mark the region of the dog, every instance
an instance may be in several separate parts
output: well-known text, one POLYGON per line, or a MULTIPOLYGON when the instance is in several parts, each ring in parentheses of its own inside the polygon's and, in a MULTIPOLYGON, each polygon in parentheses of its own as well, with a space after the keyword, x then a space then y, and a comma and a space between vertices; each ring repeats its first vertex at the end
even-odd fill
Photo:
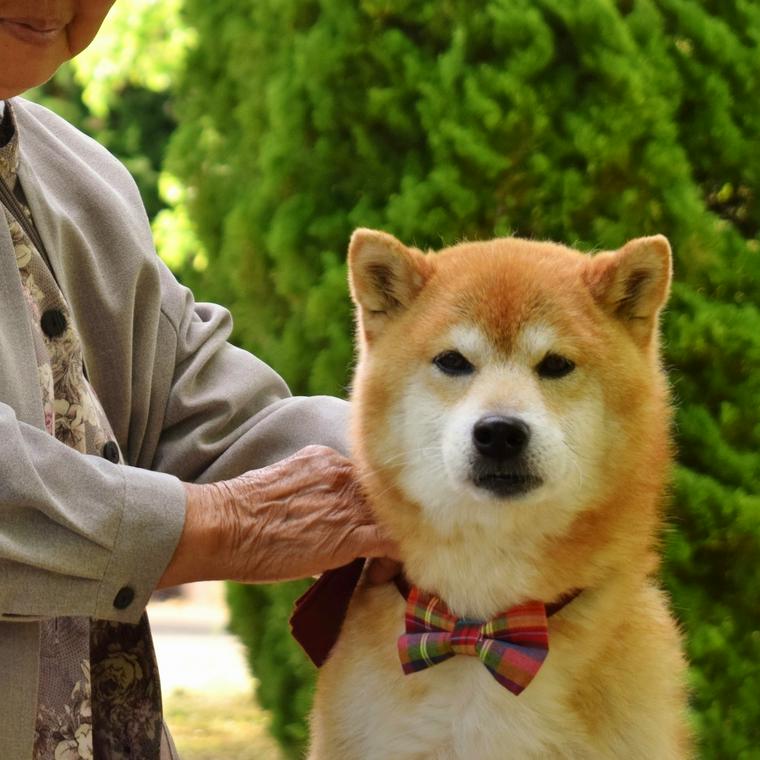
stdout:
POLYGON ((684 760, 693 752, 686 717, 685 665, 678 629, 656 580, 662 504, 672 458, 668 388, 659 356, 659 314, 669 295, 672 253, 664 236, 638 238, 617 250, 590 256, 558 244, 511 238, 462 243, 435 253, 423 253, 382 232, 359 228, 349 246, 349 282, 356 308, 359 358, 352 389, 352 454, 376 519, 399 542, 405 580, 378 586, 361 583, 355 592, 339 638, 319 674, 311 722, 311 760, 483 760, 569 758, 576 760, 684 760), (515 635, 505 643, 486 639, 506 628, 515 635))

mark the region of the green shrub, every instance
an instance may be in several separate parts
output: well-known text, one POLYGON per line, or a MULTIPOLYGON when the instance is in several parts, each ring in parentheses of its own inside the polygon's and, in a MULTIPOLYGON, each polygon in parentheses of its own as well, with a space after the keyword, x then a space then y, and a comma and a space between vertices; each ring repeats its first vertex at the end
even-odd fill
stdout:
MULTIPOLYGON (((693 714, 705 758, 760 758, 760 701, 756 697, 760 651, 757 612, 760 428, 756 409, 760 379, 760 205, 756 193, 760 178, 760 6, 748 0, 586 0, 577 4, 559 0, 220 0, 214 3, 186 0, 186 17, 199 36, 178 96, 180 126, 173 139, 169 169, 188 184, 189 213, 207 253, 206 271, 184 271, 202 295, 228 303, 236 316, 236 339, 281 370, 296 391, 344 393, 352 358, 344 253, 351 230, 358 226, 382 228, 422 248, 503 234, 557 239, 586 249, 617 247, 630 237, 663 231, 674 245, 678 281, 666 323, 667 360, 677 401, 680 462, 675 474, 665 579, 688 637, 694 689, 693 714)), ((311 676, 287 633, 286 618, 295 589, 284 587, 233 590, 235 630, 246 631, 263 704, 275 712, 277 736, 294 752, 300 747, 311 676)))

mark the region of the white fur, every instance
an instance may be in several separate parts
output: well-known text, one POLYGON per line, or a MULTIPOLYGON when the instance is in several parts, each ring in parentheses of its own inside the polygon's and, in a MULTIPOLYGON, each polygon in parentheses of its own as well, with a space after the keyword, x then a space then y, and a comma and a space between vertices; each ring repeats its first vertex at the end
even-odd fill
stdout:
POLYGON ((517 340, 517 354, 523 357, 532 358, 538 361, 551 350, 557 351, 558 345, 558 338, 556 330, 548 324, 537 322, 528 324, 520 333, 517 340))

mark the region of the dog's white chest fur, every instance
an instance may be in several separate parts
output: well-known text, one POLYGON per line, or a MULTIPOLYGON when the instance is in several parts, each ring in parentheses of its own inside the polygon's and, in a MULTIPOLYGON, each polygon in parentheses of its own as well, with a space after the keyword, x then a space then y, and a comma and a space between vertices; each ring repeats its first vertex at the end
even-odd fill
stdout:
POLYGON ((394 643, 403 630, 404 601, 393 586, 367 590, 349 616, 339 643, 321 675, 313 719, 314 743, 311 760, 407 760, 433 758, 442 760, 536 758, 574 756, 571 746, 574 729, 569 715, 563 715, 559 709, 557 674, 548 658, 537 677, 519 697, 500 686, 477 657, 458 656, 423 671, 404 676, 394 643))

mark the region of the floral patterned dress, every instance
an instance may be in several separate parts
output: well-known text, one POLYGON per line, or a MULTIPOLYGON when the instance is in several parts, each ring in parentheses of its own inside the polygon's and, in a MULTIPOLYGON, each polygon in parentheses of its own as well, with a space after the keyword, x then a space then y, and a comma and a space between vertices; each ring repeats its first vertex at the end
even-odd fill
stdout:
MULTIPOLYGON (((145 614, 137 625, 68 617, 49 619, 42 624, 38 706, 33 760, 168 760, 177 756, 163 723, 159 678, 147 618, 145 614)), ((38 376, 47 432, 81 453, 101 455, 118 464, 123 459, 102 406, 87 378, 82 349, 70 309, 45 259, 11 212, 0 205, 14 246, 21 287, 25 297, 29 321, 33 333, 38 376)), ((19 141, 11 104, 6 102, 0 125, 0 176, 17 198, 28 221, 32 222, 17 176, 19 141)))

